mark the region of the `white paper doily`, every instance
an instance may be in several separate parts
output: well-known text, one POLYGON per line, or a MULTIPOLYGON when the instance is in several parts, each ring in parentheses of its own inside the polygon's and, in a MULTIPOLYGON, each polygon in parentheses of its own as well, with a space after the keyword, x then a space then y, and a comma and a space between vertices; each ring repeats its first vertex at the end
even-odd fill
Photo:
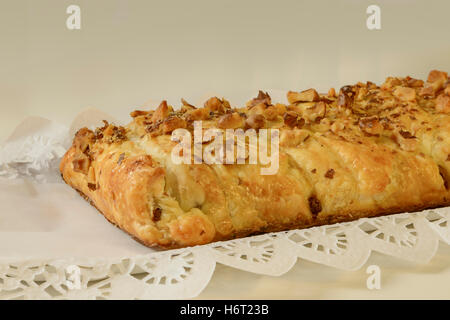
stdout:
MULTIPOLYGON (((156 252, 111 259, 22 259, 0 264, 0 299, 176 299, 196 297, 206 287, 214 272, 217 263, 254 273, 275 276, 279 276, 290 270, 299 258, 345 270, 357 270, 364 265, 373 251, 419 263, 426 263, 435 255, 440 241, 450 245, 450 207, 414 213, 407 213, 374 218, 367 218, 352 222, 261 235, 189 248, 156 252)), ((30 177, 50 172, 50 176, 58 170, 51 166, 59 156, 64 139, 49 139, 54 135, 47 125, 44 135, 41 127, 24 136, 18 135, 14 140, 18 147, 21 142, 26 148, 19 149, 6 145, 0 154, 0 168, 4 176, 15 177, 19 175, 30 177), (46 147, 39 148, 39 142, 46 147), (16 150, 26 150, 22 154, 16 150), (38 155, 32 150, 39 150, 38 155)), ((38 123, 43 124, 43 120, 39 119, 38 123)), ((57 127, 59 135, 62 129, 57 127)))
POLYGON ((440 240, 450 245, 450 207, 416 213, 411 213, 359 220, 354 222, 330 225, 301 230, 273 233, 189 248, 159 252, 116 260, 83 262, 67 260, 22 261, 0 266, 0 299, 170 299, 191 298, 199 295, 209 282, 218 262, 235 268, 264 275, 279 276, 290 270, 299 258, 345 270, 356 270, 364 265, 373 250, 417 263, 426 263, 435 255, 440 240))

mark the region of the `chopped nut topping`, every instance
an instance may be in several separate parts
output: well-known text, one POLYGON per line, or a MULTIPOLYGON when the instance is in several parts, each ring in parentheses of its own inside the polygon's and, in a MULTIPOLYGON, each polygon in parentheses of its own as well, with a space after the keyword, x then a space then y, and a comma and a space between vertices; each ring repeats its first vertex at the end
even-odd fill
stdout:
POLYGON ((400 79, 393 77, 390 77, 386 78, 385 82, 381 85, 381 89, 386 90, 392 89, 393 87, 401 85, 402 83, 400 79))
POLYGON ((429 73, 428 77, 427 82, 431 83, 436 82, 440 82, 444 83, 447 79, 448 78, 448 74, 446 72, 442 72, 437 70, 433 70, 429 73))
POLYGON ((278 110, 273 106, 268 106, 263 112, 264 117, 268 120, 271 121, 276 119, 278 115, 278 110))
POLYGON ((164 99, 155 111, 151 119, 151 121, 155 123, 159 121, 163 120, 168 117, 168 116, 170 112, 166 99, 165 101, 164 99))
POLYGON ((436 99, 436 105, 435 107, 437 112, 442 113, 449 114, 450 112, 450 96, 444 94, 440 94, 436 99))
POLYGON ((258 96, 247 103, 247 106, 250 108, 254 106, 259 104, 263 104, 267 106, 271 105, 271 98, 266 91, 266 93, 262 92, 264 91, 259 90, 258 96))
POLYGON ((249 116, 247 120, 245 122, 250 128, 257 129, 263 128, 265 124, 265 120, 264 116, 258 114, 254 114, 254 115, 249 116))
POLYGON ((398 98, 403 101, 414 101, 416 98, 416 92, 413 88, 403 87, 397 87, 393 92, 394 95, 398 98))
POLYGON ((165 120, 164 121, 162 125, 162 130, 164 134, 166 134, 170 133, 176 129, 181 128, 186 128, 186 121, 180 118, 176 117, 170 117, 165 120))
POLYGON ((205 102, 204 107, 210 111, 215 112, 221 113, 225 113, 227 109, 229 109, 231 108, 229 103, 227 100, 223 99, 222 100, 216 97, 212 97, 205 102))
POLYGON ((181 101, 182 105, 180 111, 183 113, 185 113, 192 110, 195 110, 196 108, 195 106, 190 104, 185 100, 182 97, 181 101))
POLYGON ((312 122, 319 120, 325 117, 326 111, 326 104, 323 102, 318 102, 313 106, 304 110, 303 114, 305 118, 312 122))
POLYGON ((292 128, 297 126, 298 122, 298 114, 292 111, 289 111, 285 113, 283 117, 284 119, 284 123, 288 126, 292 128))
POLYGON ((382 133, 384 128, 377 116, 373 116, 371 117, 365 117, 360 119, 359 122, 359 127, 366 132, 373 135, 378 135, 382 133))
POLYGON ((204 108, 199 108, 201 109, 197 109, 191 110, 186 112, 186 120, 191 121, 202 120, 206 120, 210 117, 210 113, 208 109, 204 108))
POLYGON ((234 113, 225 114, 219 118, 217 124, 219 128, 226 129, 234 129, 239 128, 243 126, 244 122, 242 118, 239 114, 239 113, 234 112, 234 113))
POLYGON ((424 85, 424 81, 422 80, 415 79, 410 77, 407 77, 406 80, 407 86, 415 88, 422 87, 424 85))
POLYGON ((310 89, 300 92, 298 92, 288 91, 287 96, 288 101, 292 104, 298 102, 314 102, 319 101, 319 96, 316 90, 314 89, 310 89))

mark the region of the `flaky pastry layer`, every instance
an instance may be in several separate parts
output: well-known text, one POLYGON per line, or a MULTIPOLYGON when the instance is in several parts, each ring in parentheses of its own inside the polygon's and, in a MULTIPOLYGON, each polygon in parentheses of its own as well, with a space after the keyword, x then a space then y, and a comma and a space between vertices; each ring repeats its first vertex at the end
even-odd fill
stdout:
POLYGON ((175 110, 164 101, 155 111, 132 111, 133 122, 124 127, 107 124, 94 131, 84 128, 78 131, 70 148, 62 160, 60 168, 64 180, 86 198, 110 221, 147 246, 173 248, 203 244, 261 233, 313 226, 367 217, 450 205, 450 81, 447 73, 433 70, 426 82, 409 77, 403 78, 389 77, 380 87, 370 82, 342 87, 337 94, 333 88, 326 94, 319 94, 313 89, 287 93, 289 104, 273 103, 267 93, 261 92, 243 108, 233 108, 227 100, 213 97, 200 109, 182 100, 182 108, 175 110), (260 175, 261 165, 247 164, 175 164, 170 153, 177 143, 171 140, 171 134, 175 129, 182 128, 192 131, 194 121, 202 120, 204 128, 235 129, 278 129, 280 133, 279 168, 275 175, 260 175))

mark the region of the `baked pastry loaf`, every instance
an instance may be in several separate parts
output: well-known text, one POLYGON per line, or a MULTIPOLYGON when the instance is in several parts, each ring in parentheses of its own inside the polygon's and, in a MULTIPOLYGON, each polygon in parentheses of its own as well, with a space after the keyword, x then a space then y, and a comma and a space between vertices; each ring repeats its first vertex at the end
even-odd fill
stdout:
POLYGON ((450 205, 450 79, 446 72, 432 71, 426 82, 409 77, 403 78, 389 77, 380 87, 370 82, 342 87, 337 94, 332 88, 327 94, 319 94, 313 89, 287 93, 289 104, 273 103, 269 95, 262 91, 243 108, 232 108, 227 100, 214 97, 208 100, 202 108, 197 108, 183 100, 181 108, 176 110, 163 101, 155 111, 135 111, 131 113, 133 121, 124 127, 107 124, 93 131, 85 128, 78 131, 60 166, 63 179, 85 197, 110 221, 146 245, 172 248, 196 245, 260 233, 307 227, 367 217, 450 205), (203 128, 236 129, 255 129, 270 128, 279 130, 279 167, 277 173, 270 175, 260 175, 261 164, 176 164, 171 156, 172 149, 179 144, 171 139, 171 133, 178 127, 193 131, 193 122, 203 120, 203 128))

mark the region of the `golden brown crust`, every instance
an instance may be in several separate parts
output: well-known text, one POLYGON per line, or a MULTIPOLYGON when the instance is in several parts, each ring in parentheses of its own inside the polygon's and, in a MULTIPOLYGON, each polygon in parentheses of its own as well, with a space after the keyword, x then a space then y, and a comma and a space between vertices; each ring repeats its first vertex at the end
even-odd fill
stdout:
POLYGON ((136 111, 132 113, 133 120, 126 128, 107 124, 93 132, 85 128, 77 132, 72 146, 63 158, 60 168, 64 180, 83 195, 110 221, 146 245, 172 248, 202 244, 265 232, 277 231, 351 220, 359 218, 450 205, 450 83, 447 73, 433 70, 426 82, 409 77, 403 78, 389 77, 380 87, 370 82, 343 87, 337 92, 330 89, 326 96, 311 89, 300 92, 288 92, 289 105, 273 103, 269 95, 262 91, 243 108, 232 108, 227 100, 214 97, 208 100, 201 109, 182 100, 182 108, 176 111, 164 101, 155 111, 136 111), (176 143, 170 140, 170 133, 179 128, 192 129, 195 120, 203 120, 204 128, 234 129, 238 128, 247 129, 276 128, 280 130, 279 170, 275 175, 260 175, 261 165, 239 164, 216 165, 200 164, 174 164, 170 154, 176 143))

